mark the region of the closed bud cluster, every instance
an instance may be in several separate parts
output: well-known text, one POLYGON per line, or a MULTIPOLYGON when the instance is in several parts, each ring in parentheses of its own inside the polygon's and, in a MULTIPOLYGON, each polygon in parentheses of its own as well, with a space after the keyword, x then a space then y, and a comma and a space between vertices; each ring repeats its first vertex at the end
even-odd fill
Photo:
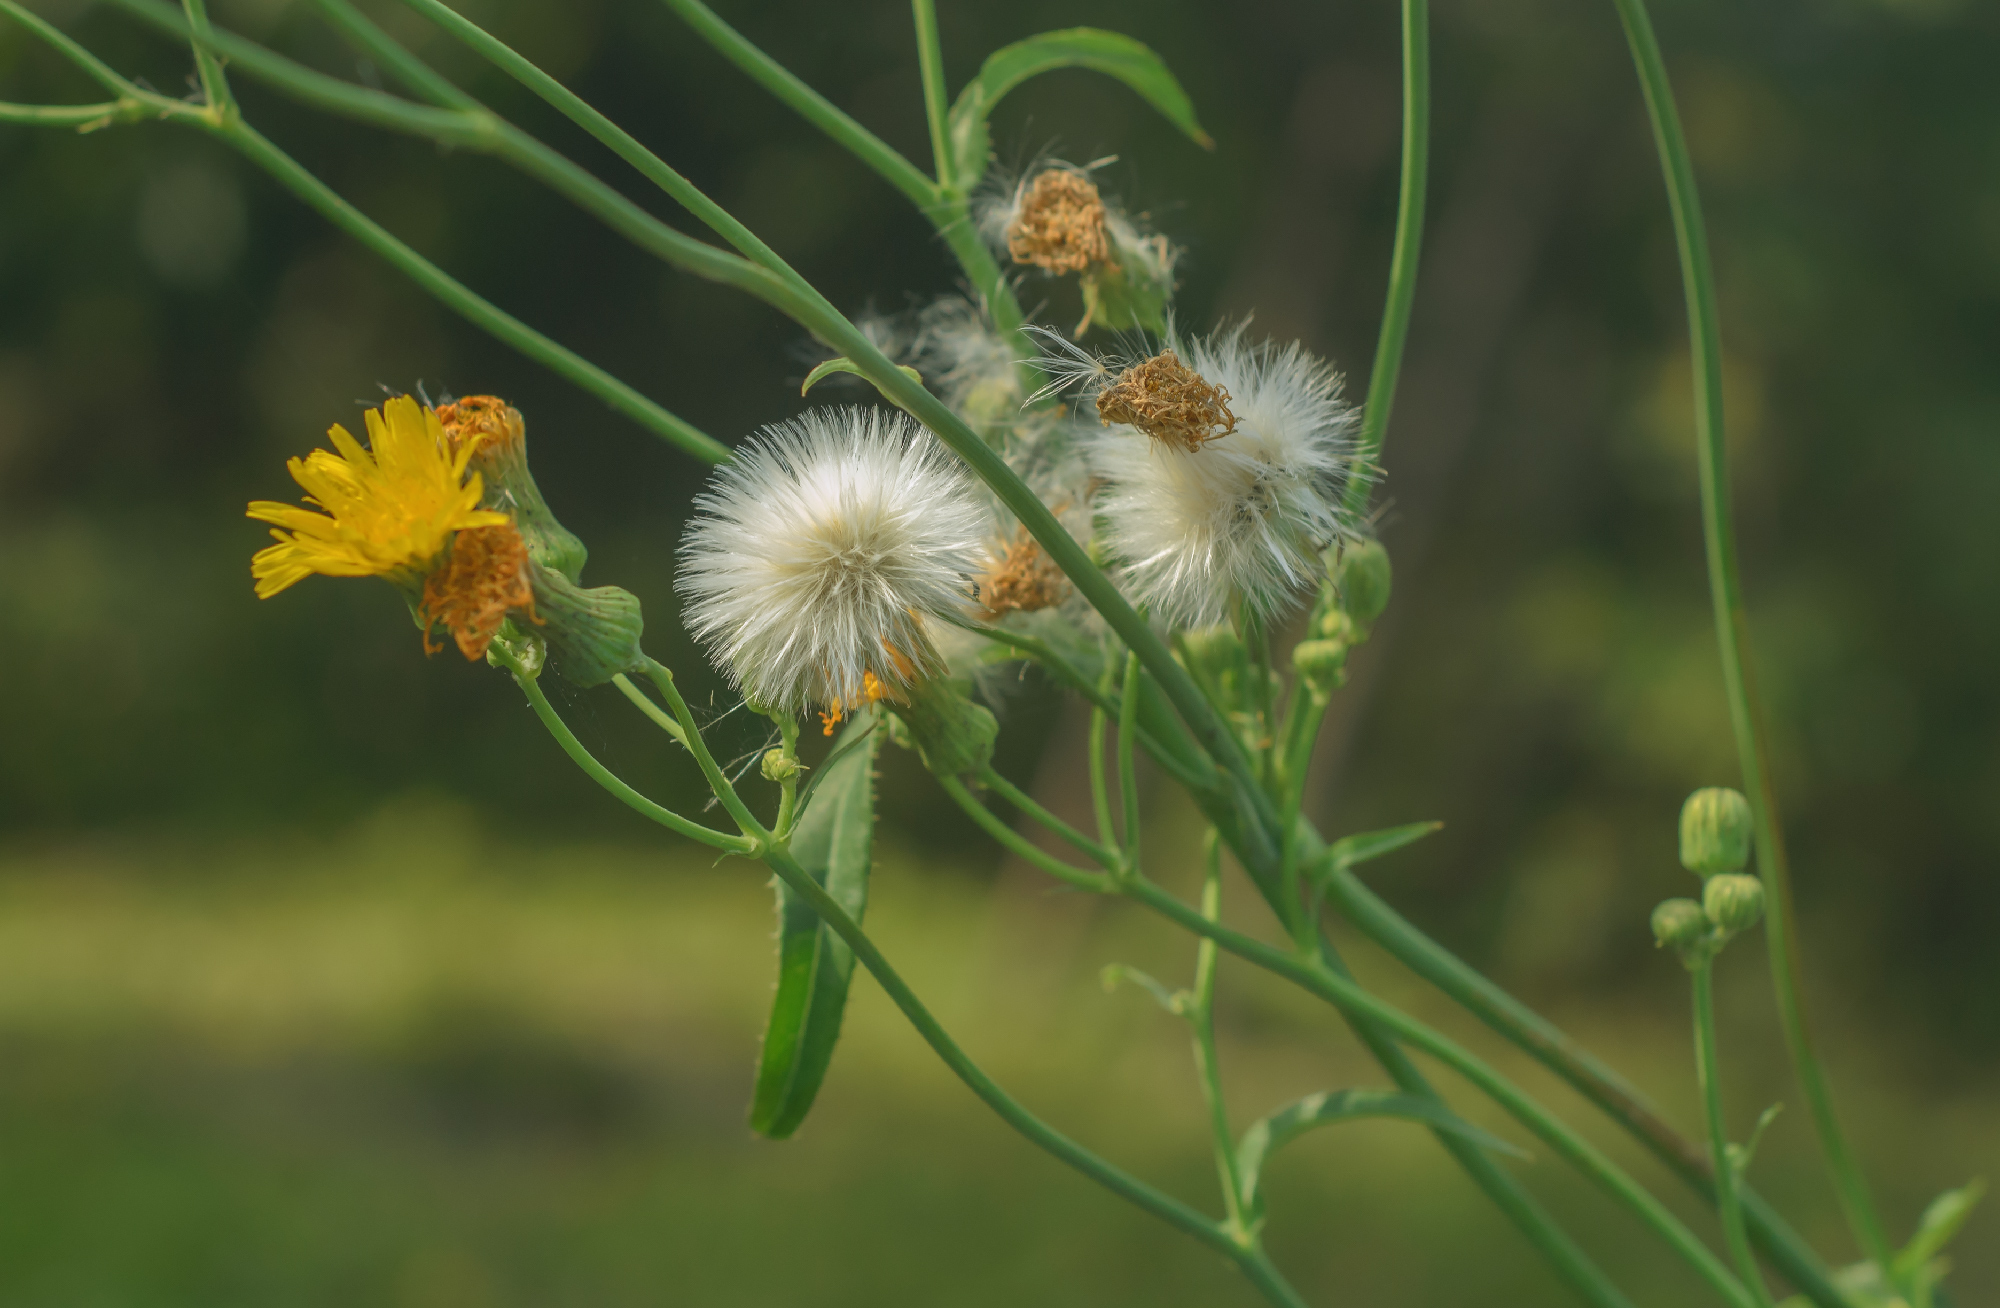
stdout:
POLYGON ((1705 877, 1720 873, 1741 871, 1749 862, 1753 831, 1752 812, 1745 797, 1733 789, 1711 787, 1696 791, 1686 800, 1679 819, 1680 860, 1688 870, 1705 877))
POLYGON ((787 754, 783 749, 774 748, 766 751, 760 760, 760 770, 765 779, 779 783, 794 782, 804 769, 796 757, 787 754))

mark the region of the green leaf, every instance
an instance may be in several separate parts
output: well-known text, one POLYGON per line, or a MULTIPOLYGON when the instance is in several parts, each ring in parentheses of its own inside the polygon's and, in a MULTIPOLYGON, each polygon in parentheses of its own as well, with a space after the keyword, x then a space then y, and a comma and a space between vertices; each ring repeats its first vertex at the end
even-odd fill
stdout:
POLYGON ((1394 1118, 1416 1122, 1460 1136, 1487 1149, 1526 1158, 1525 1151, 1461 1119, 1440 1101, 1383 1090, 1350 1089, 1334 1092, 1323 1092, 1302 1098, 1253 1124, 1243 1135, 1236 1154, 1238 1180, 1243 1189, 1243 1204, 1253 1220, 1262 1214, 1262 1201, 1259 1185, 1261 1170, 1269 1155, 1293 1139, 1320 1126, 1368 1118, 1394 1118))
MULTIPOLYGON (((814 368, 804 380, 801 390, 802 397, 819 381, 836 372, 851 374, 868 380, 860 367, 847 357, 842 356, 827 360, 814 368)), ((918 370, 908 366, 898 365, 899 369, 920 385, 924 383, 918 370)))
POLYGON ((1909 1280, 1939 1254, 1962 1227, 1986 1189, 1983 1179, 1976 1179, 1959 1188, 1942 1194, 1929 1205, 1919 1220, 1917 1229, 1911 1240, 1895 1258, 1892 1267, 1892 1278, 1899 1282, 1909 1280))
MULTIPOLYGON (((850 948, 827 928, 804 900, 779 883, 779 977, 757 1075, 750 1116, 751 1129, 771 1139, 788 1139, 805 1119, 828 1068, 839 1033, 854 962, 850 948)), ((881 734, 870 719, 852 722, 817 776, 813 798, 795 825, 790 849, 799 862, 857 922, 865 914, 874 824, 874 770, 881 734)))
POLYGON ((1204 149, 1213 149, 1213 141, 1197 122, 1190 99, 1156 53, 1140 42, 1124 35, 1091 28, 1078 28, 1040 34, 1002 48, 988 57, 976 78, 964 88, 947 117, 956 186, 968 193, 985 173, 992 152, 987 118, 1007 92, 1035 75, 1060 68, 1079 67, 1101 72, 1124 82, 1204 149))
POLYGON ((1327 862, 1342 869, 1376 858, 1412 843, 1440 829, 1443 822, 1431 821, 1409 824, 1387 829, 1344 837, 1328 846, 1327 862))

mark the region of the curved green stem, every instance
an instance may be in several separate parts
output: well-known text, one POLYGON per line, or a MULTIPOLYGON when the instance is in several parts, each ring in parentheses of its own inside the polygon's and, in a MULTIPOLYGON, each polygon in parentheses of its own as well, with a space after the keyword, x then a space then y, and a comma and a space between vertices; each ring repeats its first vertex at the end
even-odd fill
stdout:
POLYGON ((686 732, 679 722, 639 689, 625 673, 618 673, 612 679, 612 683, 652 722, 681 744, 687 745, 686 732))
POLYGON ((1124 868, 1134 869, 1138 867, 1141 836, 1140 812, 1134 747, 1139 696, 1140 666, 1136 655, 1128 652, 1125 664, 1118 720, 1118 770, 1121 798, 1124 839, 1121 856, 1124 868))
POLYGON ((1707 1122, 1712 1163, 1715 1171, 1718 1214, 1727 1245, 1745 1283, 1755 1295, 1759 1308, 1771 1308, 1771 1301, 1747 1237, 1738 1192, 1736 1169, 1731 1159, 1721 1092, 1713 999, 1713 960, 1704 956, 1692 969, 1692 995, 1697 1075, 1707 1122))
MULTIPOLYGON (((1393 405, 1414 298, 1427 195, 1429 115, 1429 59, 1428 0, 1402 0, 1403 126, 1398 212, 1386 302, 1371 372, 1356 460, 1363 469, 1372 467, 1379 457, 1393 405)), ((1372 481, 1364 476, 1351 479, 1346 494, 1346 509, 1357 516, 1366 510, 1372 481)))
POLYGON ((0 122, 31 126, 67 127, 86 132, 117 123, 136 122, 152 115, 152 111, 140 101, 122 100, 82 105, 35 105, 0 101, 0 122))
POLYGON ((1113 888, 1110 879, 1105 875, 1072 866, 1042 850, 1016 832, 983 804, 956 777, 938 776, 937 780, 946 793, 984 830, 997 842, 1014 854, 1072 887, 1095 893, 1107 893, 1113 888))
POLYGON ((1091 839, 1046 809, 988 765, 977 774, 981 783, 1001 796, 1024 815, 1037 822, 1107 869, 1117 866, 1117 853, 1097 841, 1091 839))
MULTIPOLYGON (((1190 1018, 1196 1064, 1210 1120, 1213 1153, 1230 1226, 1239 1234, 1239 1238, 1255 1241, 1260 1237, 1245 1220, 1241 1179, 1222 1086, 1214 1032, 1213 1009, 1218 949, 1213 939, 1203 936, 1198 942, 1190 1018)), ((1206 870, 1200 906, 1202 917, 1219 922, 1221 873, 1220 840, 1212 827, 1205 837, 1206 870)))
POLYGON ((1765 756, 1763 715, 1754 684, 1732 517, 1724 422, 1722 360, 1713 273, 1694 172, 1661 51, 1643 0, 1614 0, 1629 42, 1654 133, 1671 208, 1685 296, 1694 379, 1696 439, 1708 573, 1726 691, 1739 760, 1754 819, 1757 863, 1769 900, 1767 935, 1773 982, 1786 1041, 1846 1217, 1866 1257, 1888 1273, 1893 1261, 1889 1242, 1866 1181, 1839 1122, 1827 1079, 1814 1047, 1805 1006, 1803 975, 1797 949, 1797 921, 1776 799, 1765 756))
POLYGON ((183 9, 191 31, 191 44, 204 99, 211 111, 225 118, 237 116, 238 110, 221 62, 205 40, 212 30, 207 14, 205 0, 182 0, 183 9))
MULTIPOLYGON (((1351 925, 1487 1025, 1546 1066, 1613 1119, 1710 1203, 1718 1199, 1707 1153, 1668 1124, 1634 1086, 1551 1023, 1421 932, 1345 868, 1333 867, 1323 881, 1329 902, 1351 925)), ((1829 1270, 1815 1251, 1753 1190, 1742 1186, 1740 1195, 1752 1237, 1782 1274, 1820 1308, 1845 1308, 1845 1299, 1830 1281, 1829 1270)))
POLYGON ((538 718, 576 765, 607 791, 640 814, 677 833, 711 847, 734 853, 755 856, 762 842, 750 837, 719 832, 676 814, 642 795, 618 777, 591 755, 555 711, 540 688, 537 679, 516 670, 514 676, 538 718))
POLYGON ((1723 1263, 1660 1202, 1609 1159, 1512 1082, 1447 1037, 1378 998, 1314 959, 1305 961, 1209 920, 1149 881, 1135 877, 1123 885, 1126 893, 1187 929, 1215 940, 1222 948, 1312 991, 1336 1006, 1388 1028, 1397 1039, 1451 1066, 1636 1216, 1684 1260, 1733 1308, 1758 1308, 1754 1299, 1723 1263))
POLYGON ((440 107, 462 110, 479 110, 483 107, 469 94, 460 89, 404 47, 347 0, 313 0, 322 15, 347 39, 395 78, 423 98, 440 107))
POLYGON ((642 669, 668 703, 683 730, 685 743, 693 754, 711 790, 747 837, 764 844, 770 841, 770 832, 750 813, 708 748, 702 734, 676 684, 671 670, 651 658, 646 658, 642 669))

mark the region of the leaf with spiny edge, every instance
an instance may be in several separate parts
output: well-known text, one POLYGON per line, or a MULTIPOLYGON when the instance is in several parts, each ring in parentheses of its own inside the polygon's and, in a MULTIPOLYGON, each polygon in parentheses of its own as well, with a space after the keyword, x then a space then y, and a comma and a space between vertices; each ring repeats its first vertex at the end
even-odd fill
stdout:
MULTIPOLYGON (((750 1115, 751 1129, 773 1140, 789 1138, 804 1121, 827 1071, 839 1034, 854 963, 851 949, 822 923, 808 902, 779 882, 779 978, 759 1064, 750 1115)), ((790 850, 799 863, 858 922, 866 909, 874 821, 874 769, 881 736, 870 719, 856 719, 812 780, 810 798, 794 827, 790 850)))

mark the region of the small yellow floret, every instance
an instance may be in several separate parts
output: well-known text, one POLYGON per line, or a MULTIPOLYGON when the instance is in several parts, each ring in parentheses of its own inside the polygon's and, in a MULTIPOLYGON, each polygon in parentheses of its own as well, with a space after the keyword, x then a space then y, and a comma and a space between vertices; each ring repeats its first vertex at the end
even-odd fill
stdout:
POLYGON ((315 573, 333 576, 376 576, 420 573, 441 554, 453 531, 506 524, 507 514, 478 508, 484 490, 479 474, 466 475, 467 463, 480 442, 468 441, 453 451, 436 414, 405 395, 365 414, 370 447, 364 449, 340 424, 328 432, 336 452, 315 449, 307 458, 288 460, 288 468, 314 509, 266 501, 251 502, 248 517, 273 524, 276 542, 253 557, 252 568, 258 598, 267 598, 315 573))

